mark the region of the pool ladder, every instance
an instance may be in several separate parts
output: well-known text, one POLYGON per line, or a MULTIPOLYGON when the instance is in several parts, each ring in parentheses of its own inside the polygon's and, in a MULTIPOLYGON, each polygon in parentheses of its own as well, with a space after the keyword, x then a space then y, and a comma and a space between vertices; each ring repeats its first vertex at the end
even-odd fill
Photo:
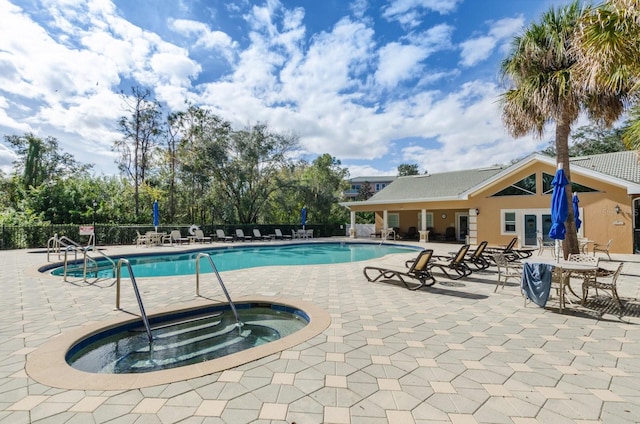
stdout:
POLYGON ((206 253, 198 253, 196 257, 196 296, 200 296, 200 260, 204 258, 208 259, 211 266, 214 272, 235 317, 238 329, 241 331, 242 323, 239 318, 237 311, 234 304, 231 299, 228 292, 216 267, 210 255, 206 253))
MULTIPOLYGON (((59 249, 63 246, 64 248, 63 275, 63 281, 67 282, 67 277, 70 266, 78 263, 78 252, 82 253, 83 257, 82 265, 83 273, 83 281, 87 283, 87 273, 95 272, 96 280, 101 267, 97 260, 89 255, 90 252, 96 252, 104 258, 108 262, 108 266, 104 269, 111 269, 113 277, 115 273, 116 264, 113 259, 91 245, 84 247, 64 236, 58 239, 56 234, 50 241, 54 239, 54 249, 58 249, 58 255, 60 255, 59 249), (69 258, 69 253, 73 251, 74 257, 73 262, 70 263, 69 258)), ((47 254, 49 257, 49 248, 47 254)))

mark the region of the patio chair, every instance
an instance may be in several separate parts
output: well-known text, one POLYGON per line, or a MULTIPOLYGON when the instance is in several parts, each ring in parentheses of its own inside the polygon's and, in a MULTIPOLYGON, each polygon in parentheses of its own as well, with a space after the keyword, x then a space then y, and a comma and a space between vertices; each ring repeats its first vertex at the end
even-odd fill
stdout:
POLYGON ((135 240, 136 244, 136 247, 147 244, 147 239, 146 235, 144 235, 140 234, 140 232, 136 230, 137 236, 135 240))
POLYGON ((472 273, 472 269, 466 264, 465 259, 470 246, 465 243, 453 257, 441 256, 432 256, 437 260, 429 262, 428 268, 431 272, 434 267, 439 269, 449 278, 455 280, 463 278, 470 275, 472 273))
POLYGON ((477 270, 483 270, 488 268, 491 264, 489 260, 484 256, 484 252, 488 243, 487 241, 482 241, 475 250, 467 252, 466 262, 473 265, 477 270))
POLYGON ((522 271, 523 269, 521 264, 508 261, 504 254, 500 253, 492 254, 494 264, 496 264, 498 272, 498 277, 496 285, 494 292, 495 293, 501 284, 503 289, 505 284, 509 279, 514 279, 520 283, 521 283, 522 279, 522 271))
POLYGON ((271 240, 271 236, 267 235, 262 235, 259 229, 253 229, 253 239, 258 240, 265 240, 269 241, 271 240))
POLYGON ((605 244, 594 243, 593 250, 593 256, 595 256, 597 252, 605 252, 609 260, 611 260, 610 253, 609 255, 609 250, 613 240, 611 239, 605 244))
POLYGON ((199 242, 207 242, 211 243, 212 241, 212 237, 206 236, 204 235, 203 230, 199 229, 196 229, 194 232, 194 236, 196 241, 199 242))
POLYGON ((236 229, 236 239, 244 241, 250 241, 252 240, 252 236, 250 235, 245 235, 242 229, 236 229))
POLYGON ((538 256, 542 255, 545 250, 550 250, 552 254, 552 255, 555 259, 555 245, 554 241, 544 241, 543 237, 538 235, 537 239, 538 245, 538 256))
POLYGON ((305 238, 313 238, 313 234, 314 230, 312 229, 307 229, 306 231, 305 238))
POLYGON ((363 273, 369 282, 398 280, 403 283, 406 288, 410 290, 417 290, 426 286, 431 286, 437 282, 429 270, 428 265, 433 253, 433 249, 427 249, 422 251, 414 261, 409 270, 397 270, 370 266, 363 269, 363 273))
POLYGON ((233 236, 227 236, 222 229, 216 229, 216 237, 215 235, 216 241, 222 241, 224 242, 229 241, 233 242, 235 240, 233 236))
POLYGON ((274 230, 276 240, 277 239, 283 239, 281 240, 290 239, 288 240, 292 239, 292 236, 290 235, 284 235, 279 228, 274 230))
POLYGON ((624 263, 621 262, 613 274, 608 277, 604 277, 600 272, 590 273, 590 276, 585 278, 582 285, 582 290, 583 294, 582 299, 582 305, 586 302, 589 288, 592 287, 596 289, 596 295, 598 295, 598 289, 610 291, 611 292, 611 296, 616 302, 621 312, 623 311, 623 306, 617 292, 617 280, 622 270, 624 263))

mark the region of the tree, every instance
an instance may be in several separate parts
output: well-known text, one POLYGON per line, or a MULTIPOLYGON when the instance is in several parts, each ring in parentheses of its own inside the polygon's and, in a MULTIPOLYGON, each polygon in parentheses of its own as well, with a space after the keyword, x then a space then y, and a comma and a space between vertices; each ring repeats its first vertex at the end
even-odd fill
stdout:
POLYGON ((408 164, 404 163, 399 165, 397 169, 398 171, 398 176, 404 176, 417 175, 419 174, 418 165, 416 164, 408 164))
POLYGON ((278 178, 281 168, 287 166, 290 162, 289 153, 298 146, 298 138, 292 135, 272 133, 265 124, 257 124, 252 127, 239 131, 232 132, 227 138, 219 140, 219 148, 223 148, 226 154, 219 156, 217 161, 212 164, 212 171, 215 178, 214 184, 218 190, 220 201, 233 205, 238 221, 243 224, 256 223, 263 208, 267 204, 271 194, 279 188, 280 182, 278 178))
POLYGON ((175 216, 177 198, 174 194, 177 176, 181 180, 180 196, 185 207, 181 208, 187 215, 179 217, 191 222, 199 222, 204 223, 211 210, 212 192, 211 181, 214 175, 212 170, 219 164, 224 163, 227 157, 228 140, 232 133, 230 123, 215 115, 208 110, 190 104, 186 111, 177 112, 170 115, 169 119, 167 147, 165 152, 168 168, 166 172, 169 185, 170 206, 171 216, 175 216))
POLYGON ((138 87, 132 87, 132 97, 127 97, 123 93, 122 97, 130 116, 124 116, 120 118, 119 123, 123 138, 114 142, 114 149, 121 154, 117 162, 120 170, 132 181, 134 188, 134 204, 136 218, 140 217, 140 187, 147 182, 147 173, 151 169, 153 156, 156 147, 159 143, 158 137, 163 133, 161 121, 161 106, 155 99, 151 98, 151 90, 138 87))
POLYGON ((372 197, 372 190, 373 192, 371 185, 369 181, 364 181, 360 186, 356 199, 356 200, 360 201, 364 201, 367 200, 372 197))
MULTIPOLYGON (((609 128, 600 124, 590 124, 590 125, 579 127, 571 136, 572 142, 569 148, 569 157, 592 155, 622 151, 626 150, 622 137, 623 129, 619 128, 609 128)), ((555 143, 551 142, 548 148, 541 152, 546 155, 556 156, 555 143)))
POLYGON ((52 137, 47 137, 43 139, 37 137, 30 132, 22 136, 13 135, 5 137, 5 141, 12 146, 17 156, 14 166, 15 173, 21 176, 22 186, 26 189, 39 186, 49 181, 88 171, 93 165, 81 164, 74 159, 72 155, 60 151, 58 140, 52 137))
POLYGON ((300 207, 307 205, 308 215, 308 220, 312 222, 323 223, 342 223, 346 222, 346 209, 338 205, 338 203, 347 187, 348 170, 341 165, 341 161, 326 153, 319 156, 312 162, 311 166, 307 167, 303 173, 302 188, 303 195, 302 204, 297 205, 300 207))
MULTIPOLYGON (((585 91, 607 90, 614 93, 633 93, 636 97, 640 83, 640 27, 640 3, 636 0, 607 0, 595 8, 590 9, 583 15, 576 35, 575 50, 577 60, 574 75, 578 85, 582 86, 585 91)), ((630 117, 624 128, 623 140, 628 149, 640 149, 640 107, 635 96, 632 103, 630 117)), ((614 120, 619 116, 614 108, 614 120)))
MULTIPOLYGON (((542 138, 546 124, 555 122, 555 146, 557 154, 556 163, 563 167, 567 178, 571 181, 568 140, 572 123, 576 120, 583 109, 592 117, 610 126, 613 122, 613 117, 620 116, 627 93, 593 89, 588 91, 574 84, 572 74, 576 60, 571 50, 583 12, 579 2, 575 1, 556 10, 552 8, 541 16, 540 22, 534 22, 520 35, 514 38, 509 55, 502 63, 501 68, 504 81, 510 83, 507 91, 501 96, 503 121, 510 134, 516 138, 531 133, 542 138)), ((565 243, 563 243, 565 257, 570 253, 579 253, 579 248, 573 213, 569 207, 569 215, 565 223, 567 230, 565 243)), ((572 202, 570 189, 567 193, 567 202, 572 202)))

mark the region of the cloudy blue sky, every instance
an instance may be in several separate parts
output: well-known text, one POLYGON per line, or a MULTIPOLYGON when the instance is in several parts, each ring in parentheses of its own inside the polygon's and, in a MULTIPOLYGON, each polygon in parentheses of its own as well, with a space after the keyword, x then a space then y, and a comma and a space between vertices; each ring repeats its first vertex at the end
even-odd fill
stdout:
MULTIPOLYGON (((308 161, 328 152, 349 168, 351 176, 394 175, 400 163, 417 163, 421 171, 438 172, 504 163, 545 147, 553 133, 541 140, 529 137, 513 140, 503 129, 497 100, 501 92, 499 65, 513 36, 548 9, 568 2, 564 0, 101 0, 0 0, 0 135, 31 133, 58 138, 62 149, 84 163, 94 163, 96 174, 116 174, 112 144, 119 137, 117 122, 125 113, 120 92, 130 93, 132 85, 149 87, 169 111, 182 110, 186 101, 208 108, 240 128, 252 123, 265 122, 274 130, 298 134, 302 148, 301 156, 308 161)), ((8 172, 13 153, 0 143, 0 167, 8 172)))

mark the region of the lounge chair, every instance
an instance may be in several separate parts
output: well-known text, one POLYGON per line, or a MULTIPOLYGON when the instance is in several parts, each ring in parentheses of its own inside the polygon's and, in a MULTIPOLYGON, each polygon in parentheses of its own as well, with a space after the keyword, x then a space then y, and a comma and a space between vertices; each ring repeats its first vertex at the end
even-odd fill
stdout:
POLYGON ((212 242, 212 238, 204 235, 203 230, 199 229, 196 229, 194 232, 194 236, 196 241, 199 242, 207 242, 211 243, 212 242))
POLYGON ((279 228, 274 230, 276 240, 277 239, 292 239, 292 236, 290 235, 284 235, 279 228))
POLYGON ((468 252, 470 246, 465 243, 453 257, 441 256, 432 256, 437 260, 429 262, 428 267, 431 272, 434 267, 439 269, 449 278, 455 280, 463 278, 471 274, 473 270, 465 263, 465 258, 468 252))
POLYGON ((487 241, 482 241, 474 251, 470 251, 467 253, 466 262, 473 265, 477 270, 483 270, 488 268, 491 264, 488 258, 484 256, 484 252, 488 243, 487 241))
POLYGON ((222 229, 217 229, 216 232, 216 241, 222 241, 224 242, 229 241, 233 242, 235 240, 233 236, 227 236, 222 229))
POLYGON ((409 270, 397 270, 375 267, 364 267, 363 272, 368 281, 372 282, 396 279, 403 283, 408 290, 417 290, 425 286, 432 286, 436 281, 429 270, 428 265, 433 253, 433 249, 427 249, 422 251, 414 261, 409 270))
POLYGON ((236 229, 236 239, 244 241, 250 241, 252 240, 252 236, 250 235, 245 235, 242 229, 236 229))
POLYGON ((411 240, 418 240, 419 238, 419 234, 416 227, 415 226, 411 226, 410 228, 409 226, 407 233, 402 236, 402 239, 411 240))
POLYGON ((515 252, 514 248, 519 238, 515 237, 504 247, 494 247, 488 246, 485 248, 485 252, 492 255, 500 253, 503 254, 508 261, 516 261, 522 258, 515 252))
POLYGON ((163 238, 162 242, 168 241, 171 243, 169 244, 177 243, 181 244, 184 243, 188 243, 190 238, 184 237, 183 238, 179 230, 173 230, 167 235, 163 236, 163 238))
POLYGON ((253 229, 253 239, 258 240, 265 240, 269 241, 271 240, 271 236, 267 235, 262 235, 259 229, 253 229))

